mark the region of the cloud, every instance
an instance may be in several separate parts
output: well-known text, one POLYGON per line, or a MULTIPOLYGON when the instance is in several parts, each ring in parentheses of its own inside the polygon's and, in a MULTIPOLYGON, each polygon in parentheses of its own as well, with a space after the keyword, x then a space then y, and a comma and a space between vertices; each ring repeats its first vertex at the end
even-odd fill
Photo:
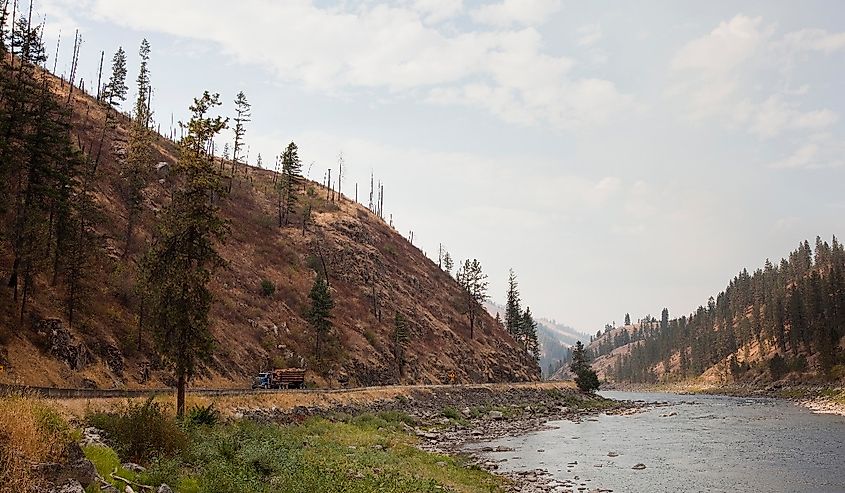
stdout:
POLYGON ((299 83, 310 90, 333 94, 365 89, 383 90, 393 98, 416 98, 423 94, 426 101, 480 108, 508 122, 569 128, 602 123, 615 113, 631 110, 633 98, 620 92, 613 82, 599 78, 582 78, 573 73, 574 59, 545 53, 542 35, 532 27, 511 28, 511 24, 534 24, 560 7, 557 0, 509 0, 477 9, 470 14, 497 28, 463 31, 443 30, 429 23, 460 14, 464 3, 453 0, 418 0, 396 5, 365 3, 322 8, 307 0, 276 1, 244 0, 235 7, 223 0, 144 1, 118 0, 88 0, 80 6, 71 0, 49 0, 71 11, 139 30, 151 30, 218 45, 224 54, 241 63, 264 67, 282 80, 299 83))
POLYGON ((845 160, 842 156, 845 151, 845 146, 829 134, 821 133, 812 135, 807 141, 801 145, 791 154, 779 160, 772 162, 768 166, 774 169, 808 169, 812 170, 838 168, 845 165, 845 160))
POLYGON ((580 27, 576 30, 577 38, 577 45, 588 47, 593 45, 599 41, 603 37, 603 32, 600 24, 591 24, 580 27))
POLYGON ((424 18, 427 23, 437 23, 454 17, 461 13, 463 9, 463 0, 413 0, 413 8, 424 15, 424 18))
POLYGON ((830 33, 822 29, 804 29, 786 34, 784 38, 784 44, 791 48, 796 50, 813 51, 820 51, 828 54, 845 49, 845 33, 830 33))
POLYGON ((785 146, 792 148, 786 156, 767 165, 774 169, 814 169, 838 167, 843 161, 833 149, 844 150, 831 135, 839 121, 839 116, 833 109, 817 106, 809 85, 801 80, 807 71, 799 70, 807 58, 795 56, 800 52, 812 52, 827 55, 845 48, 845 33, 837 34, 818 29, 809 29, 779 34, 774 24, 767 23, 760 17, 749 17, 741 14, 719 24, 712 31, 683 45, 674 56, 670 66, 672 86, 667 95, 686 117, 694 121, 713 120, 732 131, 744 131, 762 140, 781 139, 785 146))
POLYGON ((471 12, 471 17, 476 23, 502 27, 510 26, 515 24, 528 25, 535 25, 543 23, 549 16, 559 10, 561 4, 560 0, 504 0, 498 3, 482 6, 471 12))
POLYGON ((748 60, 772 34, 773 27, 764 25, 761 17, 751 18, 740 14, 728 21, 723 21, 707 35, 691 41, 682 47, 675 56, 672 62, 672 69, 677 71, 682 70, 694 70, 708 72, 712 75, 724 75, 748 60))
POLYGON ((838 120, 838 115, 830 109, 824 109, 804 112, 800 111, 797 105, 785 102, 781 95, 773 95, 757 107, 750 128, 750 132, 764 138, 771 138, 779 135, 787 129, 802 129, 819 130, 835 124, 838 120))

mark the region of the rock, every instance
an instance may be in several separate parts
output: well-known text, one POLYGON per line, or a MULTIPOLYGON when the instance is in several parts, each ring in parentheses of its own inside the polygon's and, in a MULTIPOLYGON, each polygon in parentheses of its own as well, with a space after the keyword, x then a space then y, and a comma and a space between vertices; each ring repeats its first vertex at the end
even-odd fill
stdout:
POLYGON ((146 468, 138 464, 130 462, 126 462, 128 463, 123 463, 122 462, 121 467, 126 470, 138 473, 147 471, 146 470, 146 468))
POLYGON ((82 388, 87 389, 97 389, 98 387, 97 382, 89 378, 83 378, 81 382, 81 384, 82 388))
POLYGON ((173 491, 168 485, 163 483, 159 487, 156 491, 156 493, 173 493, 173 491))
POLYGON ((435 464, 439 467, 446 467, 448 464, 446 462, 442 461, 439 461, 435 464))
POLYGON ((641 470, 646 469, 646 466, 640 462, 632 467, 633 470, 641 470))
POLYGON ((62 320, 51 318, 40 321, 35 329, 38 336, 42 342, 42 347, 52 356, 64 362, 73 370, 79 370, 86 366, 93 359, 89 350, 82 341, 77 344, 75 339, 71 334, 64 326, 62 320))
POLYGON ((85 490, 81 484, 77 481, 73 480, 70 480, 59 486, 55 487, 50 490, 49 489, 50 493, 85 493, 85 490))
POLYGON ((126 485, 124 489, 124 493, 135 493, 134 489, 131 486, 127 485, 126 485))
POLYGON ((489 419, 499 420, 504 418, 503 412, 495 410, 491 410, 488 414, 489 419))
POLYGON ((606 455, 609 457, 618 457, 619 454, 617 452, 611 451, 606 455))

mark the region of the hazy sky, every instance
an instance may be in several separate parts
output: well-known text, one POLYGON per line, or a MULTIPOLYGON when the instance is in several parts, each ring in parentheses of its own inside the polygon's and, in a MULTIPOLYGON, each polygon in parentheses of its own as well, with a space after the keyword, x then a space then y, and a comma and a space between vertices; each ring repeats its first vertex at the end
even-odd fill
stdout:
POLYGON ((129 79, 137 76, 137 45, 145 35, 152 43, 153 108, 164 129, 184 116, 191 99, 206 89, 222 93, 229 115, 236 92, 243 89, 254 108, 247 134, 252 164, 260 151, 267 164, 293 139, 313 179, 320 179, 342 150, 348 172, 342 188, 351 194, 357 180, 363 192, 371 170, 385 182, 385 206, 403 235, 413 228, 417 244, 435 258, 439 241, 458 259, 477 257, 489 275, 492 298, 503 301, 508 267, 518 273, 524 300, 536 313, 592 332, 630 312, 633 318, 668 307, 674 316, 689 312, 721 289, 741 267, 757 268, 767 256, 777 260, 802 240, 845 232, 845 85, 845 2, 725 1, 582 2, 550 0, 407 0, 394 2, 307 0, 42 0, 35 3, 48 24, 46 41, 51 58, 61 31, 59 73, 68 68, 74 28, 83 32, 80 76, 95 80, 100 49, 108 59, 120 44, 130 53, 129 79))

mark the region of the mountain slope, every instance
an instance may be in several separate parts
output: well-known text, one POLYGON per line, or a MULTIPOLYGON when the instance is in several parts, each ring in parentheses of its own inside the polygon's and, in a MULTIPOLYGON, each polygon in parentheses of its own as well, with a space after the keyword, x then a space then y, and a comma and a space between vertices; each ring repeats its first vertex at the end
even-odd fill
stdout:
MULTIPOLYGON (((230 195, 219 199, 220 210, 232 227, 228 239, 218 249, 228 265, 216 273, 211 283, 215 297, 211 317, 216 349, 212 362, 201 370, 195 386, 245 386, 257 371, 275 366, 306 365, 310 383, 365 385, 393 383, 491 382, 538 379, 539 372, 533 362, 487 314, 482 314, 473 340, 462 307, 462 290, 455 281, 376 215, 346 198, 328 199, 326 188, 309 181, 299 195, 300 206, 289 227, 278 227, 272 171, 248 167, 240 172, 230 195), (305 319, 309 290, 317 271, 327 271, 336 306, 327 356, 320 361, 313 357, 314 336, 305 319), (396 312, 408 318, 410 338, 405 354, 406 374, 400 377, 393 351, 392 334, 396 312), (262 291, 262 280, 275 285, 275 293, 266 297, 262 291), (310 219, 303 229, 305 211, 310 209, 310 219)), ((167 203, 178 181, 167 172, 179 153, 175 143, 156 135, 154 167, 143 193, 143 208, 129 252, 124 255, 127 224, 123 163, 126 153, 128 118, 118 114, 117 128, 107 133, 92 189, 99 215, 93 226, 102 245, 86 280, 87 296, 70 327, 65 307, 66 289, 62 282, 52 282, 47 268, 34 281, 32 296, 22 319, 9 288, 0 288, 0 383, 22 383, 33 385, 119 387, 155 386, 172 383, 154 351, 140 313, 135 287, 138 260, 154 235, 157 215, 167 203)), ((72 138, 89 157, 97 153, 106 115, 103 106, 76 88, 70 98, 72 138)), ((11 245, 5 235, 0 242, 0 270, 6 278, 12 259, 11 245)), ((52 91, 63 100, 68 97, 68 85, 47 75, 52 91)), ((1 212, 4 229, 13 221, 11 211, 1 212)), ((229 165, 222 163, 224 175, 230 174, 229 165)))

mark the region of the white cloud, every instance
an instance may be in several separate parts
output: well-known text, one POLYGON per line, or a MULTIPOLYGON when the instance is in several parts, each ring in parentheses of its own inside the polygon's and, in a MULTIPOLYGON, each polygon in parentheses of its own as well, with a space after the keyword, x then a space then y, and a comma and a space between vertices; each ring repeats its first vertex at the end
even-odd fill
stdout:
POLYGON ((787 46, 793 49, 819 51, 829 53, 845 49, 845 33, 830 33, 822 29, 804 29, 785 34, 784 41, 787 46))
POLYGON ((535 25, 543 23, 549 16, 559 10, 561 4, 560 0, 505 0, 491 5, 484 5, 471 12, 471 16, 474 21, 481 24, 504 27, 516 24, 527 25, 535 25))
POLYGON ((600 41, 603 36, 601 25, 596 23, 583 26, 576 30, 577 38, 577 44, 580 46, 591 46, 600 41))
POLYGON ((845 160, 842 156, 845 152, 845 145, 828 133, 820 133, 812 135, 790 155, 769 164, 769 167, 776 169, 823 169, 838 168, 845 165, 845 160))
POLYGON ((668 95, 689 119, 700 121, 711 118, 730 130, 744 130, 762 140, 779 138, 785 147, 793 149, 784 157, 767 165, 775 169, 814 169, 838 167, 843 161, 836 149, 843 150, 830 133, 839 121, 839 115, 830 108, 810 108, 813 95, 810 86, 802 80, 801 63, 807 63, 806 57, 795 56, 798 51, 812 51, 826 55, 845 48, 845 34, 833 34, 817 29, 807 29, 778 35, 774 25, 766 22, 760 17, 752 18, 740 14, 720 24, 709 33, 686 44, 677 52, 671 64, 672 86, 668 95))
POLYGON ((462 12, 463 8, 463 0, 413 0, 413 7, 419 12, 425 15, 425 21, 429 23, 437 23, 456 16, 462 12))
MULTIPOLYGON (((49 0, 65 4, 66 10, 80 12, 139 30, 155 30, 179 37, 215 43, 228 55, 240 62, 266 67, 284 80, 299 82, 309 89, 333 94, 363 88, 383 89, 395 97, 416 97, 425 93, 429 101, 478 107, 510 122, 570 128, 604 122, 614 113, 631 109, 633 98, 618 91, 613 82, 597 78, 579 78, 571 72, 575 62, 568 57, 545 54, 541 33, 532 27, 479 30, 458 33, 442 31, 428 22, 459 14, 464 4, 454 0, 420 0, 394 6, 364 3, 349 7, 320 8, 307 0, 272 2, 264 0, 245 0, 234 9, 224 0, 145 1, 119 0, 90 0, 79 7, 73 0, 49 0)), ((472 16, 498 26, 537 23, 559 7, 559 0, 508 0, 473 11, 472 16)))
POLYGON ((831 110, 825 109, 802 112, 796 104, 786 103, 780 95, 773 95, 757 107, 750 126, 750 131, 762 138, 770 138, 778 136, 784 131, 790 129, 807 129, 816 130, 823 129, 832 125, 838 121, 838 115, 831 110))
POLYGON ((722 74, 730 71, 747 61, 771 35, 773 31, 772 26, 764 26, 761 17, 751 18, 740 14, 728 21, 723 21, 707 35, 692 41, 683 46, 673 59, 672 66, 673 70, 696 70, 722 74))

